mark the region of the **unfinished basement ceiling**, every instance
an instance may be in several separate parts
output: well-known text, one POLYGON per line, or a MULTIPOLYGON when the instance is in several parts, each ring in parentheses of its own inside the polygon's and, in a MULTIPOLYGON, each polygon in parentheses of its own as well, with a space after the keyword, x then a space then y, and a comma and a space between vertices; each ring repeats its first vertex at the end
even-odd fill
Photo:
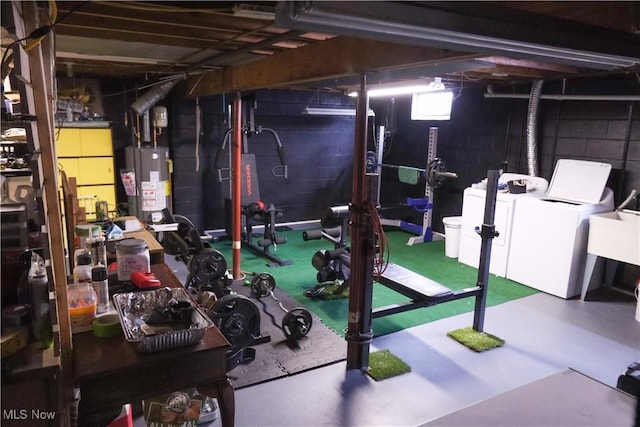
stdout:
POLYGON ((152 2, 142 1, 101 1, 79 2, 57 2, 57 22, 55 26, 57 71, 61 75, 153 81, 187 73, 186 95, 197 96, 233 91, 280 87, 340 90, 364 72, 372 82, 439 76, 446 80, 483 84, 606 75, 638 74, 640 59, 640 4, 636 2, 338 2, 233 2, 207 1, 152 2), (319 10, 321 15, 333 8, 340 13, 371 18, 374 13, 382 14, 391 25, 424 16, 425 28, 478 34, 489 29, 491 40, 509 40, 522 45, 533 42, 552 47, 551 52, 564 47, 600 54, 604 51, 627 59, 619 64, 608 67, 586 61, 581 63, 557 59, 550 55, 526 55, 503 48, 470 45, 464 46, 442 42, 419 43, 409 40, 383 38, 373 31, 354 32, 352 26, 333 22, 330 26, 290 19, 302 11, 319 10), (429 16, 442 16, 438 22, 427 22, 429 16), (282 19, 287 10, 289 19, 282 19))

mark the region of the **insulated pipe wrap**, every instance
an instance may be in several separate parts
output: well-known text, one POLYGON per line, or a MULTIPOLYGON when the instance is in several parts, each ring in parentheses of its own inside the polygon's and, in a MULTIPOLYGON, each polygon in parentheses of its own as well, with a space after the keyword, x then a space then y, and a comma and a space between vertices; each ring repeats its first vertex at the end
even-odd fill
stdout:
POLYGON ((538 80, 533 83, 529 99, 527 119, 527 125, 526 129, 527 145, 528 174, 531 176, 538 176, 537 149, 537 137, 538 109, 542 88, 544 81, 538 80))

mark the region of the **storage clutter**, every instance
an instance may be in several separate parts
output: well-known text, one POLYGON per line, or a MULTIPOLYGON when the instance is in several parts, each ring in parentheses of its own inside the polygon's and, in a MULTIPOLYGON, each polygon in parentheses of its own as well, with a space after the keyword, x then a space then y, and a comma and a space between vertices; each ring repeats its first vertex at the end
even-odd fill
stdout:
POLYGON ((77 225, 75 229, 79 245, 75 252, 75 266, 72 273, 72 281, 67 288, 67 292, 71 330, 73 334, 92 330, 92 323, 99 314, 109 311, 109 294, 107 264, 106 241, 99 225, 77 225))
POLYGON ((70 284, 67 289, 69 312, 72 333, 77 333, 92 330, 92 322, 96 317, 98 300, 95 291, 90 283, 70 284))

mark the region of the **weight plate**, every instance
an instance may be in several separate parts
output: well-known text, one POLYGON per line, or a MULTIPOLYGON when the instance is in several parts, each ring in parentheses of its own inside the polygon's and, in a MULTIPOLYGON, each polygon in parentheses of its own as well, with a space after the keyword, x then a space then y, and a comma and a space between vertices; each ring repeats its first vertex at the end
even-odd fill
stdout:
POLYGON ((226 260, 222 253, 212 248, 207 248, 202 250, 191 258, 189 262, 189 273, 193 285, 211 284, 224 275, 227 268, 226 260))
POLYGON ((230 343, 232 347, 231 353, 234 353, 245 347, 251 345, 256 337, 260 336, 260 313, 254 303, 248 298, 241 295, 228 295, 215 302, 207 314, 216 326, 230 343))
POLYGON ((194 224, 187 218, 181 215, 173 215, 173 219, 178 225, 178 230, 176 231, 158 232, 157 239, 162 246, 165 252, 170 255, 176 255, 180 254, 180 238, 184 239, 185 236, 189 236, 189 230, 195 228, 194 224))
POLYGON ((287 313, 282 320, 282 328, 287 338, 293 340, 298 340, 304 337, 310 332, 312 325, 312 316, 308 310, 301 308, 295 308, 287 313))
POLYGON ((251 282, 251 287, 252 295, 257 298, 261 298, 270 295, 275 288, 275 279, 270 274, 266 273, 260 273, 255 275, 251 282))

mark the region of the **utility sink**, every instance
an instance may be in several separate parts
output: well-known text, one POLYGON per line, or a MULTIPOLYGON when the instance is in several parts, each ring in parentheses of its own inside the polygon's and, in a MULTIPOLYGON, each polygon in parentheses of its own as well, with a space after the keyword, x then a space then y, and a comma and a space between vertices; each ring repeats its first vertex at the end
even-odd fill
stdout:
POLYGON ((636 265, 640 265, 640 211, 625 210, 590 215, 589 219, 589 235, 587 252, 602 257, 636 265))

